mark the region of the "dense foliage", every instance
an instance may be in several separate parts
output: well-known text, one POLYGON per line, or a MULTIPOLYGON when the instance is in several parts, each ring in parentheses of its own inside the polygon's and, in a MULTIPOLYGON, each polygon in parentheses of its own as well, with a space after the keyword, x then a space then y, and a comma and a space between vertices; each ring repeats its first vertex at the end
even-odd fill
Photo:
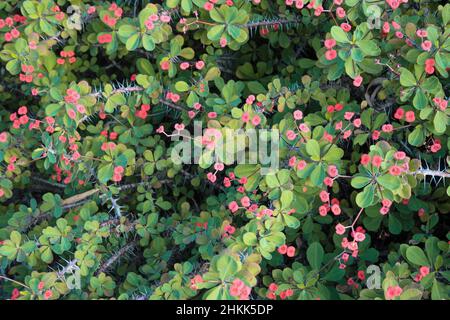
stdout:
POLYGON ((0 2, 0 56, 1 62, 0 111, 0 299, 391 299, 448 299, 449 290, 449 179, 449 123, 448 92, 450 4, 443 5, 439 1, 387 0, 175 0, 155 1, 5 0, 0 2), (239 129, 278 129, 280 134, 279 168, 263 175, 262 164, 238 164, 225 157, 213 156, 216 134, 239 129), (179 137, 193 128, 194 121, 200 121, 206 130, 198 144, 208 150, 197 164, 179 164, 171 155, 179 137))

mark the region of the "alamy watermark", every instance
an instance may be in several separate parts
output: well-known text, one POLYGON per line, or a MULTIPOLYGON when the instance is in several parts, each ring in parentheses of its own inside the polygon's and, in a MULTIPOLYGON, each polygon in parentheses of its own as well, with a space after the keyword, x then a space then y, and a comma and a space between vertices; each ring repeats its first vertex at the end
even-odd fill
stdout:
POLYGON ((366 281, 366 285, 368 289, 381 289, 381 270, 379 266, 375 265, 370 265, 366 270, 366 272, 369 276, 366 281))
POLYGON ((172 141, 180 141, 174 147, 171 152, 171 160, 176 164, 198 164, 205 168, 217 163, 222 163, 228 165, 235 164, 249 164, 260 165, 260 171, 261 175, 267 175, 278 171, 280 154, 280 131, 277 129, 258 129, 202 128, 202 121, 195 121, 193 135, 181 125, 175 128, 172 134, 166 134, 166 136, 171 137, 172 141))

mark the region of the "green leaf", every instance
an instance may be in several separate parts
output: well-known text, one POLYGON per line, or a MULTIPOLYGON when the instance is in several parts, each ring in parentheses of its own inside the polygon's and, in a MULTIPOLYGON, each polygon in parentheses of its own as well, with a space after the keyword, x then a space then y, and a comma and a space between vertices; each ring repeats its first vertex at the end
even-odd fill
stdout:
POLYGON ((391 233, 395 235, 400 234, 400 233, 402 230, 402 224, 400 220, 396 218, 394 214, 389 214, 388 224, 389 230, 391 233))
POLYGON ((311 156, 313 160, 320 160, 320 147, 319 143, 315 140, 314 139, 310 139, 306 144, 306 149, 307 153, 311 156))
POLYGON ((138 31, 136 27, 131 25, 123 25, 119 28, 118 33, 119 37, 124 38, 125 40, 129 38, 133 35, 138 33, 138 31))
POLYGON ((49 36, 54 36, 56 32, 55 33, 55 29, 46 19, 42 18, 39 21, 39 26, 43 32, 47 34, 49 36))
POLYGON ((39 251, 41 252, 41 258, 45 263, 50 264, 53 260, 53 254, 49 246, 42 246, 39 251))
POLYGON ((444 300, 446 299, 446 295, 445 294, 441 284, 435 279, 434 278, 431 292, 431 296, 432 300, 444 300))
POLYGON ((240 269, 241 265, 241 263, 235 260, 232 256, 226 255, 221 255, 217 261, 217 270, 219 274, 219 276, 221 280, 225 280, 231 277, 237 273, 240 269))
POLYGON ((18 248, 11 246, 7 245, 3 245, 1 246, 0 247, 0 256, 8 257, 6 258, 9 260, 14 260, 18 251, 18 248))
POLYGON ((386 174, 377 178, 377 182, 382 186, 392 191, 397 189, 401 186, 401 182, 399 177, 390 175, 391 174, 386 174))
POLYGON ((127 50, 132 51, 138 48, 140 45, 141 38, 139 34, 137 33, 135 33, 128 38, 126 42, 126 46, 127 50))
POLYGON ((294 216, 285 214, 286 215, 283 215, 286 226, 288 226, 290 228, 295 229, 299 228, 300 224, 300 221, 295 217, 294 216))
POLYGON ((420 146, 424 144, 426 136, 425 133, 425 129, 421 126, 423 125, 419 125, 415 127, 415 128, 408 136, 408 143, 414 146, 420 146))
POLYGON ((361 40, 356 43, 360 48, 366 56, 378 56, 381 52, 380 48, 377 45, 376 41, 372 40, 361 40))
POLYGON ((408 87, 415 86, 417 83, 416 79, 414 76, 408 69, 404 68, 401 68, 399 69, 400 73, 400 81, 401 85, 408 87))
POLYGON ((371 180, 371 178, 363 176, 354 176, 351 181, 351 186, 357 189, 360 189, 366 186, 371 180))
POLYGON ((56 115, 62 107, 60 104, 50 104, 46 106, 45 111, 48 116, 52 116, 52 117, 56 115))
POLYGON ((224 31, 225 27, 224 25, 218 25, 214 26, 208 31, 207 36, 211 41, 216 41, 220 39, 224 31))
POLYGON ((402 293, 400 296, 400 300, 420 300, 422 296, 422 291, 418 290, 420 289, 412 288, 410 288, 406 290, 402 292, 402 293))
POLYGON ((105 183, 109 181, 112 178, 114 170, 113 164, 110 163, 100 167, 98 171, 98 178, 101 183, 105 183))
POLYGON ((306 253, 307 257, 307 259, 311 267, 316 270, 319 270, 324 258, 324 251, 322 245, 318 242, 313 242, 308 248, 306 253))
POLYGON ((323 160, 327 161, 328 162, 333 162, 338 161, 343 157, 344 153, 343 149, 340 148, 334 144, 332 144, 327 153, 323 156, 323 160))
POLYGON ((293 192, 289 190, 284 190, 281 195, 281 199, 282 209, 288 209, 292 202, 294 197, 293 196, 293 192))
POLYGON ((20 246, 22 236, 21 235, 18 231, 14 230, 13 230, 10 235, 10 238, 13 243, 18 247, 20 246))
POLYGON ((371 185, 366 186, 363 191, 357 194, 356 198, 356 202, 358 206, 362 208, 366 208, 373 204, 374 198, 374 188, 375 188, 373 184, 369 184, 371 185))
POLYGON ((427 105, 427 99, 423 91, 419 88, 417 90, 413 100, 413 104, 416 109, 420 110, 424 109, 427 105))
POLYGON ((439 133, 443 133, 446 131, 448 122, 448 118, 446 114, 445 113, 441 111, 437 111, 434 118, 433 122, 435 130, 439 133))
POLYGON ((331 29, 331 34, 334 39, 338 42, 343 43, 349 43, 351 42, 348 37, 347 33, 344 31, 338 26, 333 26, 331 29))
POLYGON ((243 235, 243 241, 246 245, 251 246, 255 246, 257 243, 257 238, 255 233, 251 232, 248 232, 243 235))
POLYGON ((406 258, 412 263, 419 266, 429 266, 429 262, 425 254, 421 248, 417 246, 409 246, 406 251, 406 258))
POLYGON ((156 46, 155 47, 155 42, 151 35, 145 34, 144 34, 142 39, 142 43, 145 50, 148 51, 152 51, 154 50, 156 46))
POLYGON ((180 92, 185 92, 189 90, 190 88, 190 87, 186 82, 182 81, 179 81, 175 83, 175 89, 180 92))
POLYGON ((325 177, 325 171, 322 165, 320 164, 318 165, 316 165, 314 169, 311 173, 310 178, 312 183, 316 186, 321 186, 325 177))

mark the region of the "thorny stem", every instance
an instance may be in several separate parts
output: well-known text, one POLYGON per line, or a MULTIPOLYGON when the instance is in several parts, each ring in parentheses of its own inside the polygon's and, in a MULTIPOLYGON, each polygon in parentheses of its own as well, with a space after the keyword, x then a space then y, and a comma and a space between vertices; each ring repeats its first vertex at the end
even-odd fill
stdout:
POLYGON ((118 259, 136 246, 136 241, 132 241, 121 248, 118 252, 113 255, 107 260, 102 264, 100 266, 96 273, 96 275, 103 273, 118 260, 118 259))
POLYGON ((282 20, 270 21, 263 21, 251 22, 240 26, 242 27, 251 28, 255 28, 263 26, 269 26, 285 24, 293 23, 297 23, 300 21, 297 19, 290 20, 288 19, 280 19, 282 20))
POLYGON ((3 280, 9 281, 24 287, 32 291, 32 289, 28 286, 23 283, 20 282, 9 278, 4 276, 1 276, 0 274, 0 279, 5 279, 3 280))

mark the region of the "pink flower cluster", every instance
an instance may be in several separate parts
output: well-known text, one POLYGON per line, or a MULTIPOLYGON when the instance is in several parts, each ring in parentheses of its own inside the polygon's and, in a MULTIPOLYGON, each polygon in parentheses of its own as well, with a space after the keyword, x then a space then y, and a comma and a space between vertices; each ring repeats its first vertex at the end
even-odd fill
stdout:
POLYGON ((278 247, 277 251, 281 254, 283 255, 285 254, 289 257, 293 257, 295 256, 295 252, 296 250, 294 246, 288 246, 285 244, 284 244, 279 247, 278 247))
MULTIPOLYGON (((271 283, 268 288, 269 289, 266 295, 267 298, 271 300, 276 300, 277 295, 277 291, 279 291, 279 288, 277 284, 275 283, 271 283)), ((279 295, 282 300, 283 300, 289 297, 293 296, 294 292, 292 289, 287 289, 279 292, 279 295)))
POLYGON ((237 278, 235 279, 234 279, 229 289, 230 295, 234 297, 237 297, 241 300, 248 300, 251 292, 251 288, 245 285, 243 281, 237 278))

